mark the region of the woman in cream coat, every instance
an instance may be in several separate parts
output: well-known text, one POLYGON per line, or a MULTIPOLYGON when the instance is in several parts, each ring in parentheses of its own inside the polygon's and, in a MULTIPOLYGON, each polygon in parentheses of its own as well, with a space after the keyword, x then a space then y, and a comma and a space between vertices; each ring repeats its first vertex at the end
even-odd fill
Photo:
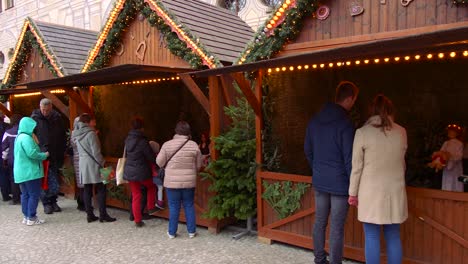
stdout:
POLYGON ((394 109, 391 101, 383 95, 379 95, 374 99, 371 109, 371 116, 364 126, 356 131, 353 148, 352 169, 349 191, 349 201, 350 205, 358 206, 358 220, 364 223, 365 239, 365 249, 366 263, 371 264, 380 263, 380 231, 383 226, 386 243, 388 264, 402 263, 402 249, 400 237, 400 224, 404 222, 408 216, 406 191, 405 186, 405 154, 407 147, 407 138, 405 129, 397 124, 393 120, 394 109))

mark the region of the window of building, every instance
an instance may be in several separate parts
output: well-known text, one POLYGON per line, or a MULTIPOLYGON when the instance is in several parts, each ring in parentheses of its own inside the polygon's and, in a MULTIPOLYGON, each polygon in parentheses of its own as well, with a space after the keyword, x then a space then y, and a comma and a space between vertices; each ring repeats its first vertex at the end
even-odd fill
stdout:
POLYGON ((2 2, 4 1, 0 0, 0 13, 1 13, 3 9, 2 6, 2 2))
POLYGON ((273 8, 278 6, 284 1, 280 0, 263 0, 266 6, 267 5, 268 7, 272 7, 273 8))
POLYGON ((14 7, 14 0, 6 0, 6 9, 8 9, 14 7))
POLYGON ((238 12, 244 8, 246 4, 246 0, 219 0, 218 5, 223 8, 227 9, 237 14, 238 12))
POLYGON ((3 53, 3 52, 0 51, 0 69, 3 68, 3 65, 5 61, 5 57, 3 53))
POLYGON ((12 58, 14 54, 14 49, 12 48, 11 47, 8 51, 8 59, 12 59, 12 58))

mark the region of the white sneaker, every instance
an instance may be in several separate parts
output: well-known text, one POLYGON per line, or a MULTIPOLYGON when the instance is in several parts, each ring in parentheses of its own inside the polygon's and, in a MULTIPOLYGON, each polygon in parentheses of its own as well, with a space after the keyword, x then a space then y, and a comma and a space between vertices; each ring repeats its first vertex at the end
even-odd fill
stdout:
POLYGON ((23 216, 22 224, 27 224, 27 219, 24 217, 23 216))
POLYGON ((27 220, 26 225, 30 226, 35 225, 39 225, 45 223, 45 220, 40 219, 36 217, 36 219, 34 220, 27 220))
POLYGON ((169 234, 169 231, 168 233, 167 231, 168 238, 173 239, 177 236, 174 235, 169 234))
POLYGON ((189 233, 189 238, 194 238, 196 235, 196 233, 189 233))

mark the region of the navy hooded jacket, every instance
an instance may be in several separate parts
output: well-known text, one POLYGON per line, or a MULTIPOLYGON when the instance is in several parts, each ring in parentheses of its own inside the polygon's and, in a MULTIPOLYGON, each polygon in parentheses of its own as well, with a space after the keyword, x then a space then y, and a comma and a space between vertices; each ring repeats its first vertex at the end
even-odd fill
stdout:
POLYGON ((352 152, 355 130, 354 126, 348 115, 347 111, 339 105, 334 103, 327 103, 319 113, 312 118, 307 127, 304 145, 305 154, 313 173, 313 185, 316 190, 337 195, 348 195, 349 182, 352 163, 352 152))

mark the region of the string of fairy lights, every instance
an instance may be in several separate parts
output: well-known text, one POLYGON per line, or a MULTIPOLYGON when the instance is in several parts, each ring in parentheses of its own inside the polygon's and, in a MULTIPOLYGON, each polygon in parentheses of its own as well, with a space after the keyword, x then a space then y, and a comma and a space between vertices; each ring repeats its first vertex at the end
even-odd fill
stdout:
POLYGON ((147 2, 157 14, 160 17, 166 22, 179 37, 181 39, 183 39, 190 49, 201 57, 204 64, 208 66, 211 69, 216 68, 216 64, 213 61, 213 57, 208 57, 196 43, 184 32, 166 12, 153 0, 145 0, 146 4, 147 2))
MULTIPOLYGON (((271 35, 272 34, 274 29, 280 25, 284 20, 286 16, 285 12, 290 9, 296 6, 296 0, 285 0, 282 5, 277 8, 273 15, 271 15, 270 20, 266 22, 262 31, 262 34, 267 37, 271 35)), ((246 57, 250 54, 251 49, 247 49, 241 56, 237 63, 242 64, 246 61, 246 57)), ((256 38, 256 42, 260 41, 256 38)), ((261 36, 263 35, 259 35, 258 38, 261 36)))
MULTIPOLYGON (((159 17, 163 19, 166 23, 177 35, 177 36, 187 44, 188 48, 201 57, 203 64, 207 65, 210 68, 216 68, 217 66, 213 56, 208 56, 206 52, 194 41, 190 35, 185 32, 167 12, 160 7, 156 1, 150 0, 144 0, 159 17)), ((108 19, 100 34, 95 46, 90 52, 89 55, 81 72, 86 72, 90 67, 95 59, 98 55, 100 49, 106 40, 109 33, 123 8, 126 1, 124 0, 118 0, 115 4, 114 8, 110 14, 108 19)))
POLYGON ((120 83, 120 85, 124 85, 139 84, 157 83, 162 82, 171 81, 175 81, 180 80, 180 77, 178 76, 175 76, 171 77, 163 78, 151 79, 141 80, 125 82, 120 83))
POLYGON ((320 63, 310 64, 291 66, 285 66, 273 68, 268 68, 267 72, 270 74, 275 73, 298 70, 319 69, 332 68, 336 68, 349 66, 353 66, 376 64, 382 64, 394 62, 402 62, 419 61, 424 59, 428 60, 439 59, 453 59, 459 57, 468 58, 468 50, 455 52, 457 51, 448 52, 430 53, 423 55, 418 54, 414 55, 399 56, 378 58, 369 59, 349 60, 334 62, 320 63))
MULTIPOLYGON (((30 92, 32 93, 16 94, 14 96, 15 98, 28 97, 33 96, 37 96, 43 94, 40 92, 30 92)), ((54 90, 49 91, 54 94, 64 94, 65 92, 65 90, 61 89, 58 89, 54 90)))

